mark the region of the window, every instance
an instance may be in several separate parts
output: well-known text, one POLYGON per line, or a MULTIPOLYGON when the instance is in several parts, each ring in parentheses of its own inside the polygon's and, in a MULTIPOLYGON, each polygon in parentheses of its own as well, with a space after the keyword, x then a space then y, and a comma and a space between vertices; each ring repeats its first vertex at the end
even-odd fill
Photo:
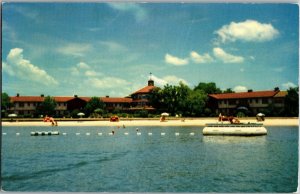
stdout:
POLYGON ((235 105, 236 104, 236 100, 228 100, 230 106, 231 105, 235 105))
POLYGON ((24 103, 23 102, 19 102, 19 107, 24 107, 24 103))
POLYGON ((267 98, 263 98, 262 100, 262 104, 268 104, 268 99, 267 98))
POLYGON ((274 102, 278 104, 280 104, 284 103, 283 99, 275 99, 274 102))

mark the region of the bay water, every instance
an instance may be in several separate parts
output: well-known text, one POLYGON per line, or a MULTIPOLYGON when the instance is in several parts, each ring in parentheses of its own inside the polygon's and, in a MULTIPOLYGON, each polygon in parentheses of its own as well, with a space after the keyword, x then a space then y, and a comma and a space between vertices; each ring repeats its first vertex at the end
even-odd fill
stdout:
POLYGON ((293 192, 297 191, 298 177, 298 127, 267 127, 269 135, 263 136, 246 137, 234 136, 202 136, 202 127, 128 127, 124 128, 108 127, 2 127, 1 184, 4 191, 38 191, 98 192, 293 192), (30 136, 30 131, 48 131, 55 130, 61 131, 59 136, 30 136), (114 130, 114 135, 108 134, 114 130))

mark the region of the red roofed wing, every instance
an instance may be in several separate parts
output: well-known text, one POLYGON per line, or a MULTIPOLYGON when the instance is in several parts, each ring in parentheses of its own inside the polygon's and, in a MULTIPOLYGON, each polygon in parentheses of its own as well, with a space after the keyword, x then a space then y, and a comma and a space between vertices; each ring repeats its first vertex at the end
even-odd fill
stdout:
POLYGON ((258 91, 254 92, 254 91, 252 92, 247 92, 233 93, 215 94, 209 94, 210 97, 217 99, 233 99, 250 98, 255 98, 272 97, 278 93, 278 91, 258 91))
POLYGON ((42 102, 44 101, 44 97, 38 96, 14 96, 15 97, 10 97, 11 102, 42 102))
POLYGON ((105 103, 128 103, 132 102, 132 99, 130 98, 125 98, 109 97, 101 97, 100 99, 105 103))

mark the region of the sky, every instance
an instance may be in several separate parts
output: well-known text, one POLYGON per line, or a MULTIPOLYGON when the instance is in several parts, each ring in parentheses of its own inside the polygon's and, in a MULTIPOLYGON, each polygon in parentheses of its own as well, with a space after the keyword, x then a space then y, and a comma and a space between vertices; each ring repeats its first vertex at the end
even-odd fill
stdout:
POLYGON ((99 96, 124 97, 147 85, 150 74, 156 85, 162 87, 166 84, 177 85, 180 81, 192 88, 200 82, 215 82, 217 86, 223 90, 230 88, 237 92, 251 90, 273 90, 276 86, 283 90, 298 86, 299 64, 299 31, 298 4, 238 4, 222 3, 216 4, 194 3, 63 3, 15 3, 11 2, 2 4, 2 91, 14 96, 18 93, 22 95, 38 95, 42 94, 53 96, 99 96))

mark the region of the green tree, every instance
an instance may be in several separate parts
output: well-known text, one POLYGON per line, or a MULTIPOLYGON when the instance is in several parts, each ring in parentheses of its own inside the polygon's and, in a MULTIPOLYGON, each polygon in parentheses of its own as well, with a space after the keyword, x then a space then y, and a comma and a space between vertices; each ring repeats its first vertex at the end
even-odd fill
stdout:
POLYGON ((151 91, 151 95, 149 95, 149 101, 151 105, 157 109, 157 111, 161 111, 162 107, 162 101, 161 103, 162 98, 162 94, 163 92, 161 88, 160 87, 156 87, 151 91))
POLYGON ((71 117, 74 118, 79 118, 78 113, 80 113, 80 110, 76 109, 72 110, 72 112, 70 114, 71 117))
POLYGON ((216 87, 216 84, 213 82, 205 83, 201 82, 193 89, 196 90, 202 90, 207 94, 217 94, 222 93, 221 89, 216 87))
POLYGON ((95 113, 98 115, 102 115, 102 117, 105 112, 103 109, 99 108, 98 108, 94 110, 94 114, 95 113))
POLYGON ((3 92, 5 93, 2 93, 1 100, 1 110, 3 114, 1 114, 3 118, 5 116, 5 112, 6 114, 7 112, 10 108, 11 106, 12 108, 12 103, 10 102, 10 98, 7 93, 3 92))
POLYGON ((48 96, 44 98, 44 101, 37 106, 36 111, 38 115, 54 115, 55 113, 55 109, 57 104, 54 98, 49 96, 48 96))
POLYGON ((207 93, 221 93, 220 89, 216 87, 215 83, 199 83, 197 87, 192 90, 186 85, 180 82, 178 86, 166 85, 162 88, 155 88, 152 92, 151 99, 150 97, 150 102, 153 106, 159 112, 167 112, 173 115, 177 114, 181 114, 184 116, 200 116, 211 115, 212 111, 206 107, 208 99, 207 93))
POLYGON ((172 115, 174 114, 177 107, 175 106, 177 105, 176 90, 175 86, 170 85, 166 84, 168 85, 165 85, 163 91, 162 89, 161 103, 163 108, 172 115))
POLYGON ((177 107, 177 113, 182 114, 184 113, 188 104, 188 97, 192 91, 189 87, 182 82, 179 82, 179 86, 176 87, 177 107))
POLYGON ((87 103, 84 109, 84 110, 88 117, 91 113, 95 113, 93 112, 97 109, 104 109, 105 107, 105 105, 103 101, 98 97, 92 97, 87 103))
POLYGON ((207 95, 204 91, 200 90, 196 90, 190 92, 187 98, 187 105, 185 109, 187 112, 185 113, 189 116, 204 116, 205 110, 205 106, 208 99, 207 95))
POLYGON ((291 88, 287 90, 288 93, 285 98, 285 112, 286 116, 298 116, 299 112, 299 87, 294 87, 296 88, 291 88))
POLYGON ((159 88, 154 88, 150 97, 150 103, 156 108, 158 112, 167 112, 171 114, 172 115, 176 114, 175 113, 178 109, 179 102, 178 102, 181 97, 182 99, 182 92, 180 86, 179 87, 166 84, 163 89, 159 88))
POLYGON ((222 92, 224 93, 235 93, 231 88, 227 88, 227 89, 222 92))

